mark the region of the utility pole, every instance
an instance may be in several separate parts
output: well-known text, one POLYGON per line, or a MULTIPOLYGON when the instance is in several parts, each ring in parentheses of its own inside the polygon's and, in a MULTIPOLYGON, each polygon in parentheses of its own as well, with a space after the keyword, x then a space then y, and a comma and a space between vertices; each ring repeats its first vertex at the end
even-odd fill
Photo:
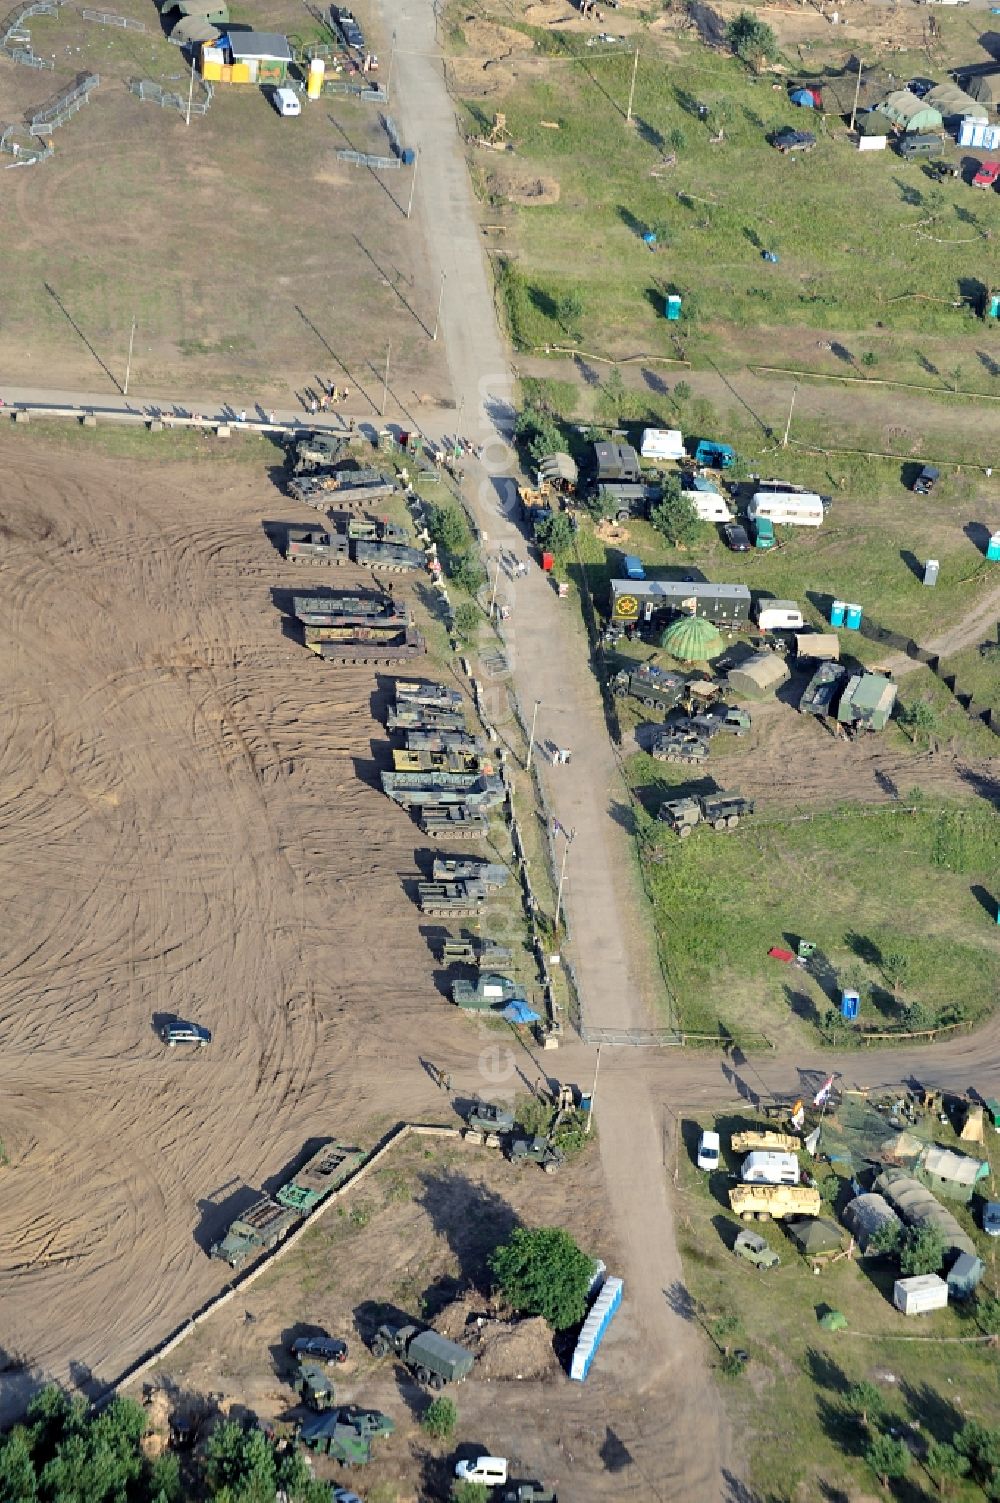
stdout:
POLYGON ((793 388, 788 417, 782 443, 782 448, 787 449, 792 418, 797 392, 797 385, 793 388))
POLYGON ((439 326, 443 305, 443 301, 445 285, 445 273, 442 269, 440 276, 440 287, 439 298, 432 337, 432 340, 436 342, 438 337, 439 326))
POLYGON ((564 848, 557 893, 557 899, 554 923, 554 932, 557 934, 561 915, 563 891, 569 850, 575 836, 575 828, 568 831, 563 830, 564 838, 564 848))
POLYGON ((123 390, 123 396, 127 396, 130 377, 134 340, 136 329, 136 319, 133 314, 131 325, 128 354, 123 390))
POLYGON ((594 1077, 591 1095, 590 1108, 588 1114, 585 1132, 586 1137, 590 1135, 593 1121, 595 1108, 597 1083, 601 1054, 601 1046, 598 1044, 594 1077))
POLYGON ((381 408, 381 416, 384 417, 386 411, 390 356, 391 350, 391 341, 387 346, 386 360, 385 367, 383 385, 383 392, 381 408))
POLYGON ((631 123, 632 119, 632 113, 639 57, 639 48, 637 47, 635 51, 629 96, 626 119, 627 123, 631 123))
POLYGON ((495 571, 491 594, 489 612, 489 621, 493 623, 497 591, 501 569, 499 554, 495 560, 495 571))
POLYGON ((195 73, 195 60, 194 55, 192 55, 188 97, 186 113, 186 126, 190 125, 193 96, 193 92, 195 73))
POLYGON ((390 50, 389 63, 386 79, 386 93, 388 94, 391 82, 396 44, 396 31, 394 30, 392 34, 392 41, 390 50))
POLYGON ((410 193, 406 214, 407 221, 410 219, 414 200, 416 178, 419 164, 420 153, 419 148, 415 148, 415 153, 410 193))
POLYGON ((541 705, 541 700, 536 700, 534 704, 525 770, 529 771, 531 767, 535 738, 535 731, 538 711, 541 705))
POLYGON ((853 103, 849 128, 853 131, 855 127, 855 119, 858 106, 862 76, 862 71, 863 63, 859 57, 858 68, 858 74, 854 99, 853 103))

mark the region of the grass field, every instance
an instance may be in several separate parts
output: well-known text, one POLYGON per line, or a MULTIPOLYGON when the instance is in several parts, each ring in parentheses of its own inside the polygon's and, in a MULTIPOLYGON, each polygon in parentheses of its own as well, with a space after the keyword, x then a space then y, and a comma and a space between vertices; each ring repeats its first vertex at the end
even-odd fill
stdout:
MULTIPOLYGON (((974 1321, 956 1308, 908 1321, 891 1307, 892 1265, 883 1260, 840 1261, 816 1275, 776 1224, 759 1228, 782 1260, 782 1267, 763 1274, 735 1259, 729 1249, 739 1225, 726 1206, 729 1175, 706 1176, 695 1169, 691 1154, 701 1126, 718 1126, 726 1143, 731 1132, 752 1124, 733 1118, 682 1122, 677 1166, 679 1237, 687 1287, 667 1292, 705 1329, 720 1368, 723 1347, 744 1349, 750 1358, 741 1377, 720 1377, 727 1407, 747 1445, 750 1476, 761 1503, 781 1503, 806 1497, 857 1499, 878 1495, 877 1482, 863 1461, 865 1434, 844 1401, 849 1386, 860 1381, 874 1382, 882 1392, 894 1427, 920 1427, 911 1435, 919 1455, 927 1440, 947 1440, 968 1418, 994 1425, 1000 1423, 994 1352, 980 1342, 960 1340, 979 1334, 974 1321), (849 1328, 837 1334, 822 1329, 817 1318, 829 1307, 846 1315, 849 1328)), ((910 1503, 938 1495, 929 1477, 917 1461, 893 1495, 910 1503)), ((979 1487, 959 1484, 955 1499, 982 1498, 979 1487)), ((995 1251, 981 1235, 982 1253, 991 1269, 995 1251)), ((956 1212, 970 1230, 974 1224, 961 1207, 956 1212)))
MULTIPOLYGON (((780 351, 779 329, 806 325, 834 341, 844 374, 865 364, 908 368, 917 378, 941 386, 958 370, 967 389, 997 392, 997 362, 982 356, 984 326, 962 300, 979 296, 991 261, 990 239, 1000 227, 1000 201, 955 180, 936 186, 922 168, 888 152, 859 155, 839 118, 823 121, 788 104, 782 85, 753 77, 738 62, 679 35, 636 33, 614 55, 587 48, 579 33, 526 28, 537 48, 553 55, 551 63, 521 67, 508 91, 466 104, 470 127, 478 131, 492 108, 504 109, 520 167, 557 181, 559 200, 512 210, 512 250, 500 288, 514 342, 523 349, 567 343, 620 356, 638 351, 674 354, 673 334, 700 357, 725 355, 730 338, 752 329, 756 359, 773 359, 780 351), (786 123, 819 132, 818 146, 807 157, 781 156, 767 143, 767 134, 786 123), (663 322, 663 291, 669 287, 686 296, 685 318, 678 327, 663 322), (632 128, 625 123, 634 41, 641 49, 632 128), (573 290, 583 299, 582 317, 560 317, 559 299, 573 290), (875 344, 836 345, 839 336, 871 330, 875 344), (650 229, 658 235, 659 252, 652 256, 641 238, 650 229), (779 253, 777 266, 762 260, 763 249, 779 253)), ((956 58, 980 60, 972 22, 949 33, 956 58)), ((480 161, 482 191, 499 205, 504 201, 502 170, 480 161)), ((883 57, 892 69, 928 72, 928 59, 883 57)), ((825 51, 814 50, 805 71, 821 69, 825 51)), ((943 77, 943 53, 932 70, 943 77)))

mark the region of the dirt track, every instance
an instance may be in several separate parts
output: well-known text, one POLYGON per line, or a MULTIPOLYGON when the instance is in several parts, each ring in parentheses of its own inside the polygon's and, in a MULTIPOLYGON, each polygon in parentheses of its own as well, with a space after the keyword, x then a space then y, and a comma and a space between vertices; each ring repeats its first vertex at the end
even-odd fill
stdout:
POLYGON ((373 670, 332 670, 283 636, 271 586, 328 582, 328 571, 297 571, 280 560, 261 530, 261 518, 296 514, 263 480, 238 474, 223 492, 210 469, 124 465, 19 446, 0 509, 5 696, 0 791, 6 902, 0 999, 0 1134, 10 1157, 0 1214, 0 1296, 6 1349, 26 1354, 39 1371, 105 1381, 225 1281, 202 1251, 247 1192, 278 1173, 309 1137, 405 1110, 409 1081, 420 1099, 425 1079, 416 1059, 456 1027, 447 1010, 433 1011, 432 959, 399 882, 414 871, 415 826, 359 775, 371 773, 373 670), (215 1041, 206 1053, 168 1052, 153 1031, 158 1014, 192 1018, 212 1028, 215 1041))

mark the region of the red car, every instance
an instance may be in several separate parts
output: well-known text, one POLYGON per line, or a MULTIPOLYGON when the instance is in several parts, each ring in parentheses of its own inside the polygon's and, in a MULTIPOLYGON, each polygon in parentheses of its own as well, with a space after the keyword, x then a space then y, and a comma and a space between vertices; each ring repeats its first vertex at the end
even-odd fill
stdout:
POLYGON ((972 180, 972 186, 987 189, 996 185, 1000 179, 1000 161, 984 161, 979 167, 972 180))

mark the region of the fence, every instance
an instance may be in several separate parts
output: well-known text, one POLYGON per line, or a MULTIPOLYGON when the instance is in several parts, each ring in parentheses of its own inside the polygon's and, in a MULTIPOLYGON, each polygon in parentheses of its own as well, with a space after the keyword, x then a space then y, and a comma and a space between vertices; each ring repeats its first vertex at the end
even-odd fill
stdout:
POLYGON ((354 165, 362 165, 374 169, 399 169, 401 165, 400 160, 395 157, 385 157, 362 153, 346 148, 337 150, 336 155, 338 159, 354 165))
POLYGON ((34 165, 52 154, 52 146, 36 140, 26 144, 13 140, 16 126, 7 126, 0 136, 0 153, 7 153, 14 157, 14 161, 5 165, 5 169, 13 167, 34 165))
MULTIPOLYGON (((158 104, 163 108, 173 108, 186 117, 188 112, 188 100, 186 95, 166 90, 160 85, 150 80, 130 79, 127 84, 129 91, 144 101, 151 101, 158 104)), ((202 117, 206 114, 212 102, 214 91, 211 83, 199 80, 200 86, 204 92, 204 97, 200 99, 192 97, 190 108, 191 115, 202 117)))
POLYGON ((48 134, 71 118, 89 99, 90 94, 100 83, 100 75, 80 75, 76 82, 31 118, 29 128, 33 135, 48 134))
POLYGON ((323 95, 343 95, 357 98, 365 102, 388 103, 388 94, 385 88, 379 84, 365 85, 359 85, 337 80, 325 80, 323 86, 323 95))
POLYGON ((128 18, 112 13, 87 9, 81 11, 83 19, 105 25, 143 32, 147 30, 143 21, 128 18))
POLYGON ((0 25, 2 32, 0 36, 0 52, 6 53, 15 62, 39 69, 54 68, 53 62, 35 55, 31 47, 30 36, 23 28, 23 23, 34 15, 56 15, 63 0, 32 0, 31 4, 15 7, 0 25))

